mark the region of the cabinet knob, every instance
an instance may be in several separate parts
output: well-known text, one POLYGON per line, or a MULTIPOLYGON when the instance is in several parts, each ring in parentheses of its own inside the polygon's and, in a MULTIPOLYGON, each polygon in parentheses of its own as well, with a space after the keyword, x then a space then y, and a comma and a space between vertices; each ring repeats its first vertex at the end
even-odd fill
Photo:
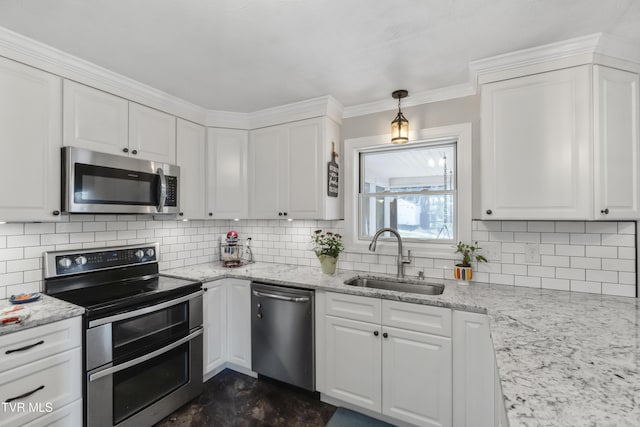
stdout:
POLYGON ((132 154, 135 155, 139 154, 138 153, 138 151, 134 149, 133 151, 132 149, 132 154))
POLYGON ((60 215, 60 211, 56 210, 55 210, 51 213, 55 216, 56 216, 60 215))
POLYGON ((202 288, 203 291, 206 292, 208 291, 208 288, 202 288))
POLYGON ((487 215, 491 215, 492 214, 492 210, 490 209, 489 208, 486 212, 487 215))
POLYGON ((378 336, 379 334, 379 332, 377 331, 375 331, 373 332, 374 336, 378 336))
POLYGON ((286 216, 288 215, 287 212, 284 212, 283 215, 286 216))
POLYGON ((388 333, 384 332, 383 335, 384 338, 388 338, 388 333))
POLYGON ((177 215, 182 216, 185 214, 183 212, 178 212, 180 213, 177 215))
POLYGON ((601 209, 601 213, 606 215, 609 214, 609 210, 610 209, 606 208, 602 210, 601 209))
POLYGON ((281 212, 278 213, 279 216, 283 216, 283 213, 281 212))
POLYGON ((124 148, 121 150, 125 153, 128 153, 129 151, 129 149, 125 147, 126 148, 124 148))
POLYGON ((213 213, 211 212, 208 213, 209 216, 213 216, 213 213))

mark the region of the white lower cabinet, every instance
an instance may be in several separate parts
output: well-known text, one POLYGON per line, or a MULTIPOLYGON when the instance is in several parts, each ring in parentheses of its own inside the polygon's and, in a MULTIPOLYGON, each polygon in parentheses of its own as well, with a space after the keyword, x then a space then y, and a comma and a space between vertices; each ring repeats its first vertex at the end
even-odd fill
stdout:
POLYGON ((227 303, 226 294, 226 288, 223 280, 209 282, 202 285, 205 292, 203 300, 204 344, 204 370, 205 376, 217 373, 224 364, 226 356, 226 339, 227 335, 226 314, 227 303))
POLYGON ((251 340, 250 307, 251 303, 250 290, 250 281, 237 279, 222 279, 203 284, 205 291, 203 308, 204 332, 204 375, 206 380, 228 366, 248 374, 251 369, 251 340))
POLYGON ((451 339, 417 332, 383 326, 382 365, 382 413, 389 416, 414 424, 424 426, 451 426, 452 408, 451 356, 452 348, 451 339))
POLYGON ((53 323, 28 329, 0 337, 0 346, 3 355, 8 355, 9 363, 0 365, 0 400, 3 404, 1 409, 0 427, 26 426, 78 426, 82 424, 82 354, 81 317, 76 317, 53 323))
POLYGON ((452 410, 452 348, 450 336, 451 310, 445 308, 383 300, 365 297, 316 292, 317 310, 325 310, 317 317, 323 324, 323 330, 319 334, 325 345, 319 347, 317 374, 324 377, 318 381, 321 392, 327 396, 389 417, 419 426, 451 426, 452 410), (368 318, 371 323, 353 319, 368 318), (442 335, 427 333, 435 330, 442 335), (335 316, 336 312, 345 317, 335 316))
POLYGON ((382 391, 380 386, 382 379, 382 361, 380 331, 380 325, 372 324, 348 319, 326 316, 325 323, 325 334, 326 344, 324 348, 325 354, 325 388, 324 393, 334 398, 374 411, 381 411, 382 391))
POLYGON ((453 387, 454 405, 453 421, 455 427, 490 427, 496 425, 494 412, 496 407, 495 396, 496 378, 494 352, 491 341, 487 316, 483 314, 458 311, 453 311, 453 387))

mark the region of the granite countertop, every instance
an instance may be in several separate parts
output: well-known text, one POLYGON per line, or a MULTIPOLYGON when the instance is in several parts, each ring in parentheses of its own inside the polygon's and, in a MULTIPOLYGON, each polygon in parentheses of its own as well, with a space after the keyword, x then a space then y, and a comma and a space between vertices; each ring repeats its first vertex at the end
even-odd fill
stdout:
MULTIPOLYGON (((41 293, 41 298, 37 301, 29 303, 23 304, 26 308, 27 306, 31 312, 30 316, 21 323, 13 324, 0 325, 0 336, 7 334, 42 325, 51 323, 69 318, 83 315, 85 311, 84 308, 72 304, 49 296, 41 293)), ((0 310, 15 305, 10 303, 8 299, 0 300, 0 310)))
POLYGON ((219 263, 209 263, 163 271, 163 273, 205 282, 222 278, 239 278, 383 298, 439 306, 468 311, 487 313, 508 419, 511 426, 589 426, 606 427, 640 426, 640 301, 636 299, 507 286, 478 284, 460 285, 453 281, 446 281, 444 294, 436 296, 411 294, 346 286, 342 282, 360 273, 353 271, 339 271, 333 276, 322 275, 319 268, 278 264, 256 263, 233 269, 225 268, 219 263))

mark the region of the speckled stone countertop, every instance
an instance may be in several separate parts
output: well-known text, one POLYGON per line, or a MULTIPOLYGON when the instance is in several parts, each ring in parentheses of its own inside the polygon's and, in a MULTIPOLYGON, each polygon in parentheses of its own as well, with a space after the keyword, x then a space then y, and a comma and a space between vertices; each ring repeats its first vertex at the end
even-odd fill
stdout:
POLYGON ((323 275, 318 268, 277 264, 257 263, 233 269, 223 268, 218 262, 163 271, 163 273, 205 282, 226 277, 268 281, 272 283, 312 288, 440 306, 488 314, 491 333, 508 419, 511 427, 519 426, 606 427, 640 426, 640 301, 635 299, 496 285, 475 284, 459 285, 453 281, 445 281, 444 294, 436 296, 421 295, 346 286, 344 280, 360 274, 354 271, 339 271, 333 276, 323 275))
MULTIPOLYGON (((41 298, 37 301, 25 304, 23 305, 29 308, 31 315, 21 323, 13 324, 0 325, 0 336, 45 324, 47 324, 73 317, 84 315, 85 309, 67 302, 51 297, 41 293, 41 298)), ((12 305, 8 299, 0 300, 0 310, 12 305)))

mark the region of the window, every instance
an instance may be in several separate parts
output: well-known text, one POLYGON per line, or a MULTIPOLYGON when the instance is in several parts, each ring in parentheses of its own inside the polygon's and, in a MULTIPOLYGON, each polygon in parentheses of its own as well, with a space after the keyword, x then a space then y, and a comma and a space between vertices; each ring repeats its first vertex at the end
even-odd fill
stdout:
POLYGON ((457 176, 456 141, 448 140, 434 142, 427 142, 365 150, 359 152, 360 177, 358 202, 359 208, 358 221, 359 239, 370 240, 378 229, 385 227, 396 228, 404 240, 418 242, 451 243, 457 240, 456 225, 457 210, 456 196, 457 176))
MULTIPOLYGON (((410 142, 402 146, 391 146, 389 135, 376 135, 353 138, 344 140, 344 238, 347 250, 357 253, 368 253, 367 249, 375 232, 385 226, 397 228, 402 236, 405 249, 411 249, 413 256, 440 258, 453 258, 457 241, 469 241, 471 237, 472 219, 472 126, 470 122, 423 129, 410 132, 410 142)), ((397 254, 397 243, 393 236, 381 236, 376 253, 393 255, 397 254)))

